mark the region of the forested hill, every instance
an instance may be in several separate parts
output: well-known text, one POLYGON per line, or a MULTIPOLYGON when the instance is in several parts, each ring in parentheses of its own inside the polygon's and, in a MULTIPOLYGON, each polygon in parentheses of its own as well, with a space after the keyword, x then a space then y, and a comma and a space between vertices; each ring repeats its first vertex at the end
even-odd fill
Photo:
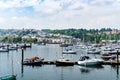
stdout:
POLYGON ((62 34, 72 36, 76 38, 81 38, 79 39, 83 40, 83 37, 86 42, 88 41, 92 42, 96 40, 98 43, 101 39, 105 39, 103 40, 108 39, 112 39, 110 40, 116 39, 120 39, 120 36, 119 35, 120 33, 118 33, 112 34, 112 30, 113 31, 118 29, 105 28, 103 28, 99 30, 97 29, 92 29, 86 30, 88 29, 65 29, 57 30, 43 29, 42 31, 50 33, 58 34, 62 34))

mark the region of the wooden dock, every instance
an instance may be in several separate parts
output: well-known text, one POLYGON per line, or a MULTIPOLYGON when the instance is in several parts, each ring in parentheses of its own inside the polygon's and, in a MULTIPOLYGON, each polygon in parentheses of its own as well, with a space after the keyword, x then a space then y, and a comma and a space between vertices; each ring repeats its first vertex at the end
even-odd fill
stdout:
POLYGON ((57 62, 54 60, 44 60, 43 59, 42 64, 55 64, 57 62))
MULTIPOLYGON (((48 65, 46 64, 50 65, 51 64, 56 65, 56 60, 43 60, 42 63, 44 66, 45 64, 48 65)), ((77 61, 71 61, 75 64, 73 65, 77 65, 77 61)))
MULTIPOLYGON (((107 61, 103 61, 103 65, 115 65, 119 64, 120 66, 120 60, 118 63, 117 60, 109 60, 107 61)), ((44 65, 56 65, 56 60, 43 60, 42 63, 44 65)), ((71 61, 75 64, 73 65, 78 65, 77 61, 71 61)))
POLYGON ((119 65, 120 63, 120 61, 117 62, 117 60, 107 60, 109 61, 104 61, 103 64, 108 65, 119 65))

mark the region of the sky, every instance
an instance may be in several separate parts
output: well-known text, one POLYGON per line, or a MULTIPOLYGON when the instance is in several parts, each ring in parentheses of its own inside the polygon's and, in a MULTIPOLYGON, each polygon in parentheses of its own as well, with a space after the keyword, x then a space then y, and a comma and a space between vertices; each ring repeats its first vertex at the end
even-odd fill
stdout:
POLYGON ((21 29, 25 28, 26 29, 68 29, 72 28, 79 29, 83 28, 86 29, 98 29, 105 28, 120 29, 120 0, 0 0, 0 29, 21 29))

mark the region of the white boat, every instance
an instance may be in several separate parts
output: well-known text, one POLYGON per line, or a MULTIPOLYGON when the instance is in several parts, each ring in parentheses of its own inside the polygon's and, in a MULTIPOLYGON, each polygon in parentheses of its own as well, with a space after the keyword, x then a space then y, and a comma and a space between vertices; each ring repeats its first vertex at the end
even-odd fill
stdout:
POLYGON ((100 54, 101 52, 100 48, 96 48, 94 47, 87 50, 88 55, 89 54, 100 54))
POLYGON ((80 57, 80 58, 78 62, 78 65, 84 66, 88 66, 101 65, 103 61, 102 59, 91 58, 88 56, 84 56, 80 57))
POLYGON ((76 54, 76 51, 74 51, 71 49, 67 49, 61 53, 66 54, 76 54))
POLYGON ((0 52, 7 52, 10 51, 6 48, 0 48, 0 52))
POLYGON ((99 51, 95 50, 94 51, 90 50, 86 53, 91 54, 100 54, 101 53, 100 49, 99 51))

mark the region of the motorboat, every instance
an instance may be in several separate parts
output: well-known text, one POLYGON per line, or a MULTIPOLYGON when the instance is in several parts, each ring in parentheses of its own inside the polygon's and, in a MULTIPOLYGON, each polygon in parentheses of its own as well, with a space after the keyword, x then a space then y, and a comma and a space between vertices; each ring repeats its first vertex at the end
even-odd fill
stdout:
POLYGON ((93 50, 89 51, 86 53, 91 54, 100 54, 102 52, 100 50, 96 51, 98 50, 91 51, 93 50))
POLYGON ((101 65, 103 61, 102 59, 92 58, 91 58, 88 56, 81 56, 79 60, 78 61, 78 65, 84 66, 88 66, 101 65))
POLYGON ((0 48, 0 52, 7 52, 10 51, 6 48, 0 48))
POLYGON ((67 49, 62 52, 64 54, 76 54, 76 51, 74 51, 71 49, 67 49))
POLYGON ((101 52, 101 50, 97 48, 90 48, 92 49, 88 49, 87 53, 90 54, 100 54, 101 52))

